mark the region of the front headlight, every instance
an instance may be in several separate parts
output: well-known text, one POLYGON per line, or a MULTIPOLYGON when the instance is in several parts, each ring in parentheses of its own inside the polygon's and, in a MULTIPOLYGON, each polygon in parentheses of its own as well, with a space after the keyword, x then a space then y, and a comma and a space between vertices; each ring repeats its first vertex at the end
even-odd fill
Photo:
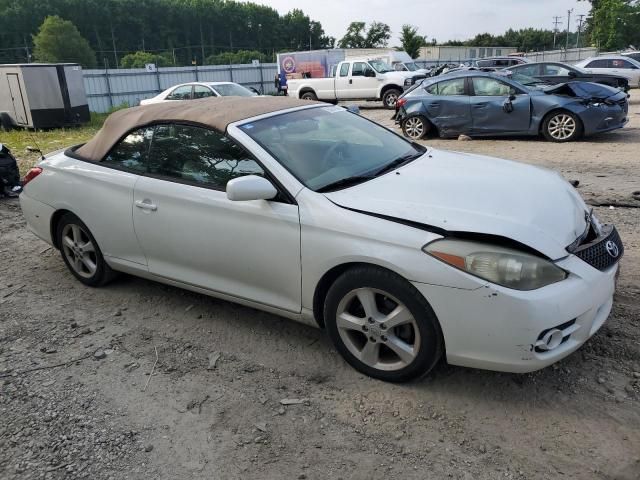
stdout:
POLYGON ((424 252, 454 267, 491 282, 509 288, 528 291, 561 281, 567 277, 567 273, 549 261, 533 255, 516 250, 494 245, 471 241, 447 239, 441 239, 433 242, 422 248, 424 252))

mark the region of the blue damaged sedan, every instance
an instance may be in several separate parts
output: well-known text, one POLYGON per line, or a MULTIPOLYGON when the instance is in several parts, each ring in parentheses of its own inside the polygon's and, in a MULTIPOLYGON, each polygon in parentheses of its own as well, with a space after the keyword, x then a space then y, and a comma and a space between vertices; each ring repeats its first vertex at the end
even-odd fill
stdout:
POLYGON ((401 125, 404 135, 414 140, 421 139, 431 133, 443 137, 456 137, 461 134, 472 136, 504 136, 543 135, 548 141, 561 142, 575 141, 581 137, 621 128, 628 122, 628 97, 626 93, 605 85, 577 81, 554 85, 547 85, 532 82, 526 85, 505 75, 472 70, 466 70, 424 80, 421 84, 406 92, 397 103, 396 122, 401 125))

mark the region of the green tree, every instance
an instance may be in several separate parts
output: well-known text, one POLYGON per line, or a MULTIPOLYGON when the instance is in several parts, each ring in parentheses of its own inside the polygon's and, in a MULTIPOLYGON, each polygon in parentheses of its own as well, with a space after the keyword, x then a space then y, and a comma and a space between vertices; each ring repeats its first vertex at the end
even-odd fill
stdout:
POLYGON ((637 44, 640 40, 640 2, 627 0, 593 0, 587 30, 590 34, 592 43, 602 50, 613 50, 625 48, 632 44, 637 44))
POLYGON ((120 66, 123 68, 143 68, 148 64, 154 64, 158 67, 166 67, 172 65, 172 60, 165 54, 154 54, 150 52, 138 51, 137 52, 125 55, 120 62, 120 66))
POLYGON ((251 63, 255 58, 261 62, 271 62, 275 60, 271 57, 273 56, 263 54, 259 51, 239 50, 235 52, 225 52, 218 54, 212 55, 206 58, 206 63, 210 65, 248 64, 251 63))
POLYGON ((84 67, 92 68, 96 65, 95 53, 72 22, 63 19, 54 15, 46 18, 40 28, 38 34, 34 36, 33 40, 34 44, 34 56, 37 61, 54 63, 61 62, 79 63, 84 67))
POLYGON ((346 33, 338 43, 338 46, 342 48, 377 48, 386 46, 391 36, 390 31, 390 27, 386 24, 379 22, 372 22, 365 34, 366 22, 352 22, 349 26, 346 33))
POLYGON ((424 36, 419 36, 417 28, 410 25, 404 24, 402 28, 400 37, 402 49, 415 59, 420 55, 420 48, 427 45, 427 42, 424 36))

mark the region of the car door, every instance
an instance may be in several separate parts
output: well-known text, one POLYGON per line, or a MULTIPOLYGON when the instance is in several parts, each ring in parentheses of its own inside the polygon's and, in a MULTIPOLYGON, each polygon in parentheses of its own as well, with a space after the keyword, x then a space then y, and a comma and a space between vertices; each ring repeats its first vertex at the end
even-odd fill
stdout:
POLYGON ((299 212, 297 205, 283 196, 272 201, 230 201, 225 194, 226 182, 243 174, 267 175, 262 167, 240 147, 223 134, 207 129, 188 125, 170 124, 156 126, 149 154, 148 175, 140 178, 135 187, 133 215, 136 234, 148 261, 149 271, 157 276, 292 312, 300 312, 301 281, 299 212))
POLYGON ((135 233, 132 216, 135 183, 147 170, 147 158, 153 128, 143 128, 131 132, 114 146, 100 163, 84 162, 83 168, 82 185, 78 187, 71 184, 70 189, 72 195, 81 195, 85 198, 78 198, 76 214, 87 224, 100 244, 104 255, 120 265, 139 267, 147 264, 146 258, 140 246, 135 233))
POLYGON ((611 59, 612 65, 616 68, 611 72, 617 75, 626 77, 633 86, 638 86, 640 82, 640 69, 635 65, 629 61, 624 59, 611 59))
POLYGON ((471 77, 471 83, 473 94, 470 98, 472 121, 472 130, 474 134, 486 134, 508 132, 525 132, 529 130, 531 112, 530 111, 530 99, 527 93, 493 77, 471 77))
POLYGON ((469 133, 471 126, 471 116, 469 95, 465 85, 465 78, 461 77, 442 81, 429 86, 425 89, 428 94, 423 98, 422 102, 428 118, 436 125, 440 134, 444 136, 449 136, 461 133, 469 133))
POLYGON ((353 98, 349 96, 351 88, 352 88, 353 82, 350 76, 351 62, 341 62, 338 67, 338 73, 335 77, 335 83, 334 85, 336 98, 340 99, 345 98, 353 98))
POLYGON ((351 77, 352 83, 350 90, 350 98, 354 98, 358 99, 363 98, 376 98, 378 87, 382 80, 378 78, 374 69, 367 62, 353 62, 351 77))

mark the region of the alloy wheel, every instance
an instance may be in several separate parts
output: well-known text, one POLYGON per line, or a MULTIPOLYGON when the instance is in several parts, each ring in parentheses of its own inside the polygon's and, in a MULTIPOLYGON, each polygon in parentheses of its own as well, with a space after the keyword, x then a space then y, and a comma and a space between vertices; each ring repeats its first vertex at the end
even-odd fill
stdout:
POLYGON ((558 114, 549 120, 547 129, 550 136, 556 140, 566 140, 575 134, 577 127, 575 119, 571 115, 565 114, 558 114))
POLYGON ((420 139, 424 135, 425 131, 425 127, 424 123, 420 118, 416 117, 411 117, 405 121, 404 126, 404 130, 406 134, 409 138, 416 139, 420 139))
POLYGON ((399 370, 406 367, 414 361, 420 349, 421 338, 417 323, 411 312, 406 306, 386 292, 371 288, 360 288, 351 291, 343 297, 338 306, 336 320, 339 336, 346 347, 356 358, 371 368, 388 371, 399 370))
POLYGON ((95 247, 88 234, 81 226, 74 224, 66 224, 63 229, 62 234, 62 249, 70 267, 80 276, 84 278, 90 278, 96 273, 98 260, 95 247))

